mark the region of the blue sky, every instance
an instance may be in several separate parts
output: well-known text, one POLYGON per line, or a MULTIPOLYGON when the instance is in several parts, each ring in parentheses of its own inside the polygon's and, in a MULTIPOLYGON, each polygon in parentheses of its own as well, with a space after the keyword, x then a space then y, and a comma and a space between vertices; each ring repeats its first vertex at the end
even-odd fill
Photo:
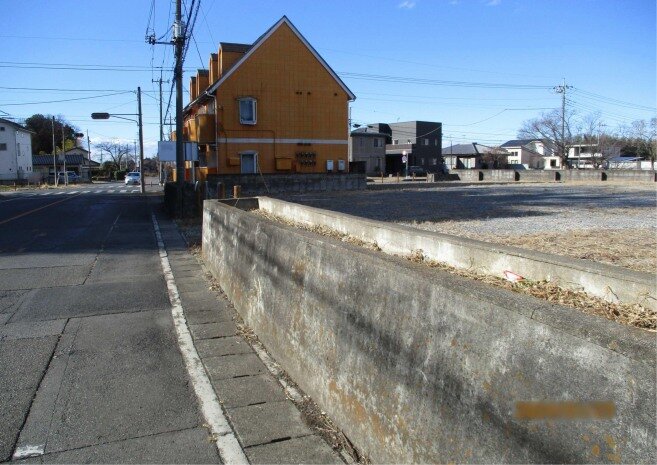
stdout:
MULTIPOLYGON (((203 0, 194 33, 198 48, 190 46, 184 67, 191 71, 207 64, 208 54, 217 50, 218 41, 251 43, 285 13, 358 97, 352 105, 352 120, 357 123, 386 122, 420 119, 444 123, 444 144, 476 141, 492 145, 514 138, 521 122, 560 105, 560 96, 550 89, 566 78, 573 107, 582 114, 599 111, 609 128, 656 114, 636 106, 656 107, 656 15, 655 0, 431 0, 325 1, 203 0), (409 80, 427 80, 423 85, 409 80), (617 105, 618 100, 632 105, 617 105)), ((164 79, 171 79, 172 47, 160 45, 153 47, 143 42, 152 4, 155 8, 151 25, 159 36, 165 34, 172 20, 171 0, 2 1, 3 11, 0 21, 0 116, 26 117, 34 113, 60 114, 90 134, 92 142, 108 139, 131 141, 137 137, 136 124, 119 120, 92 121, 89 116, 92 111, 135 113, 137 96, 129 92, 140 85, 144 91, 146 155, 153 155, 158 137, 157 85, 150 82, 160 76, 159 66, 164 66, 164 79), (89 71, 89 65, 110 66, 112 70, 89 71), (36 103, 84 98, 66 102, 36 103)), ((165 105, 170 86, 165 84, 165 105)))

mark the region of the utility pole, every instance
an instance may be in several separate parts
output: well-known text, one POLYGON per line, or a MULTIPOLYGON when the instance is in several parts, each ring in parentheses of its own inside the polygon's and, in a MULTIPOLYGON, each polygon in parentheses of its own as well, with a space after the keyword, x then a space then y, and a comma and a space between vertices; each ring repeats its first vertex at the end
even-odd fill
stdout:
POLYGON ((86 131, 87 140, 88 152, 87 166, 88 170, 89 182, 93 181, 92 180, 91 173, 91 166, 90 162, 91 160, 91 156, 90 141, 88 133, 88 128, 86 131))
MULTIPOLYGON (((562 94, 561 122, 561 142, 562 158, 562 162, 566 165, 567 152, 566 152, 565 129, 566 98, 566 91, 573 86, 566 85, 565 77, 563 79, 562 85, 554 87, 555 92, 562 94)), ((566 168, 566 166, 563 167, 566 168)))
POLYGON ((53 175, 53 183, 56 188, 58 184, 57 168, 56 159, 55 133, 55 118, 53 115, 51 120, 52 128, 52 144, 53 162, 53 166, 54 170, 53 175))
POLYGON ((65 140, 64 125, 62 125, 62 150, 64 161, 64 175, 65 185, 68 186, 68 178, 66 164, 65 142, 65 140))
POLYGON ((184 179, 185 171, 184 167, 183 114, 183 97, 182 92, 183 66, 183 54, 185 38, 184 26, 181 19, 182 11, 182 0, 176 0, 176 11, 174 29, 175 59, 176 59, 174 76, 176 89, 176 180, 180 190, 181 214, 182 212, 182 191, 184 184, 184 179))
POLYGON ((138 103, 138 119, 139 133, 140 155, 140 190, 143 195, 145 192, 144 165, 144 156, 143 133, 142 111, 141 96, 141 89, 142 88, 138 87, 137 95, 138 103))
MULTIPOLYGON (((169 83, 169 80, 163 81, 162 76, 162 70, 161 75, 158 80, 152 80, 152 82, 157 82, 159 85, 159 117, 160 137, 160 141, 164 141, 163 116, 163 104, 162 83, 169 83)), ((163 180, 162 177, 162 163, 159 159, 159 153, 158 156, 158 167, 159 181, 161 184, 163 180)))

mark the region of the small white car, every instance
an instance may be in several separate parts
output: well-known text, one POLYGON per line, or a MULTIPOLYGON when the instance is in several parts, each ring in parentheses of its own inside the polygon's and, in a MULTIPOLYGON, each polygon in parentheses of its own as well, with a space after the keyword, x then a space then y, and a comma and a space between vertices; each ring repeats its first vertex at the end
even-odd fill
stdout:
POLYGON ((141 180, 140 172, 130 172, 126 174, 125 179, 125 185, 136 185, 140 184, 141 180))

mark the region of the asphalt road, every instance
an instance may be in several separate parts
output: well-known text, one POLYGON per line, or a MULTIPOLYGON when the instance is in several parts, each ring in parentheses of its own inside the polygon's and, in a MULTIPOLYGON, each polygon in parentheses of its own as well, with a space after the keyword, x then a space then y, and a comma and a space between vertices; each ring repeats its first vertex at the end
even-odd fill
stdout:
POLYGON ((0 193, 0 463, 30 451, 42 462, 155 462, 216 463, 220 460, 204 426, 176 343, 165 282, 162 273, 147 199, 117 183, 43 191, 0 193))

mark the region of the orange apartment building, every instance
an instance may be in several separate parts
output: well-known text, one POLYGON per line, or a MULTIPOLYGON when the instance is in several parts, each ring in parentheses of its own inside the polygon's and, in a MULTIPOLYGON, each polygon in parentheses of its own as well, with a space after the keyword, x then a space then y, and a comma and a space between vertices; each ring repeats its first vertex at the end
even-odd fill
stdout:
POLYGON ((198 177, 202 179, 208 174, 237 174, 258 173, 269 174, 348 172, 348 106, 355 96, 289 20, 284 16, 252 44, 221 43, 217 54, 211 53, 208 70, 198 70, 197 75, 190 79, 190 103, 184 108, 184 133, 187 140, 197 142, 199 147, 199 162, 198 177))

